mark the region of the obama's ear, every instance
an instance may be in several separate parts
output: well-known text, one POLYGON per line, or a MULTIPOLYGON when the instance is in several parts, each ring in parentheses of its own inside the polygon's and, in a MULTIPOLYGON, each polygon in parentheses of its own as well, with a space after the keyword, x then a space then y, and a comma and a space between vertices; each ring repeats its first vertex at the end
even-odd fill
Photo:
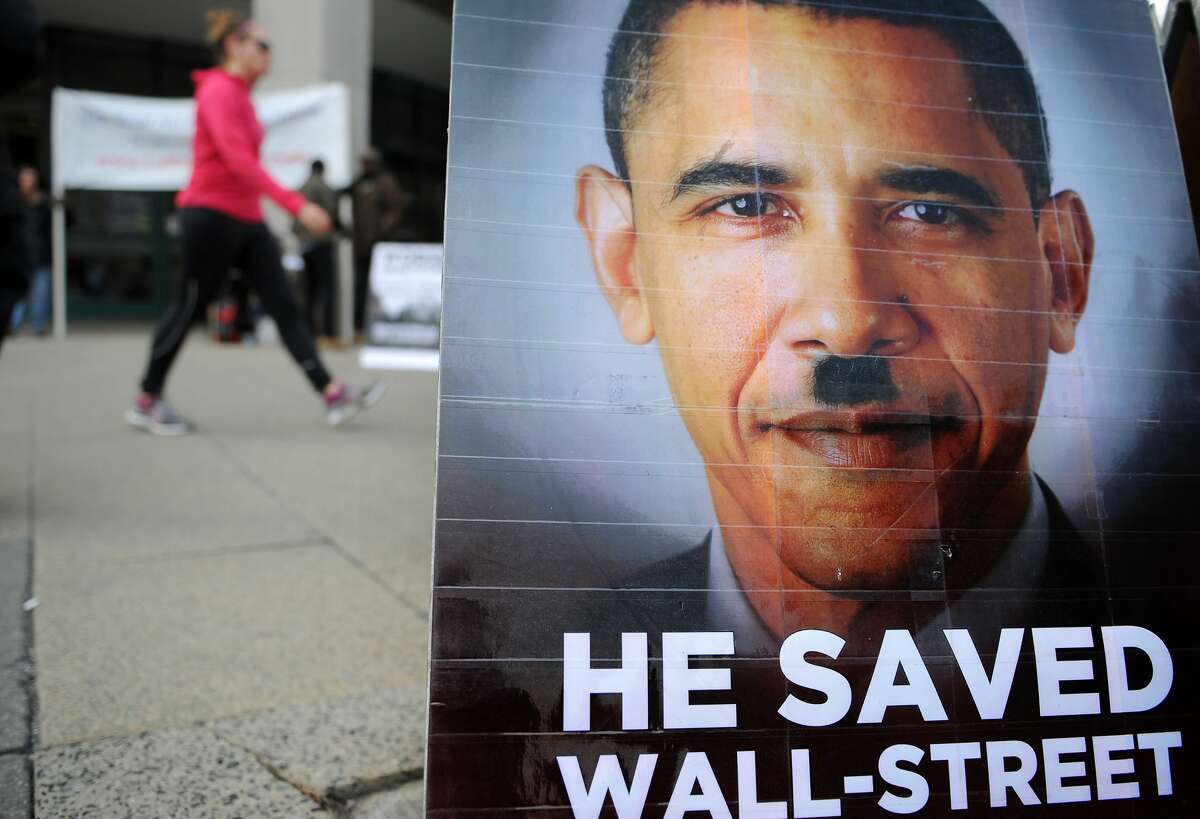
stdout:
POLYGON ((617 319, 620 330, 627 341, 636 344, 645 344, 653 338, 654 332, 646 302, 636 270, 635 254, 636 236, 633 220, 631 190, 625 183, 607 171, 595 165, 588 165, 579 170, 576 180, 576 218, 586 237, 596 277, 617 319))
POLYGON ((1049 199, 1039 213, 1038 234, 1044 256, 1048 262, 1051 278, 1051 320, 1050 347, 1057 353, 1068 353, 1074 348, 1077 327, 1087 303, 1091 267, 1094 251, 1094 234, 1081 197, 1075 191, 1065 190, 1049 199))

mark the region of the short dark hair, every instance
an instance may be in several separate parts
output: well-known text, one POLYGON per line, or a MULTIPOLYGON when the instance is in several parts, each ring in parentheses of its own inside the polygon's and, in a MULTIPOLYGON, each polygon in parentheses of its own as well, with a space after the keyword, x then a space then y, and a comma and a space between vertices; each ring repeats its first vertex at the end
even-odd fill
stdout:
POLYGON ((603 93, 604 114, 607 137, 618 175, 629 182, 624 133, 633 114, 652 95, 650 77, 665 28, 687 6, 747 2, 766 7, 796 8, 830 20, 875 19, 894 26, 926 29, 941 38, 961 59, 972 92, 967 103, 983 118, 1009 155, 1020 164, 1034 214, 1050 196, 1049 145, 1044 113, 1034 80, 1022 53, 1009 31, 980 0, 631 0, 609 47, 603 93))
POLYGON ((324 161, 320 159, 316 159, 311 162, 310 170, 314 174, 324 174, 326 167, 324 161))

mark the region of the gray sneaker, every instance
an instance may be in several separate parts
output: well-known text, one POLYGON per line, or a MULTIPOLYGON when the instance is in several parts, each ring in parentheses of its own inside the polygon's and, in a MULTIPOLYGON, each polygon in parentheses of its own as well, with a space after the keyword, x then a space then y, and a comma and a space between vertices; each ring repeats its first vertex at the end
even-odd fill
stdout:
POLYGON ((326 422, 333 427, 341 426, 360 412, 376 404, 384 394, 387 386, 379 382, 373 382, 363 387, 358 387, 343 385, 337 395, 325 398, 326 414, 326 422))
POLYGON ((162 436, 179 436, 191 433, 194 429, 192 424, 179 416, 165 400, 158 398, 147 404, 139 400, 135 401, 135 405, 126 411, 125 418, 129 426, 162 436))

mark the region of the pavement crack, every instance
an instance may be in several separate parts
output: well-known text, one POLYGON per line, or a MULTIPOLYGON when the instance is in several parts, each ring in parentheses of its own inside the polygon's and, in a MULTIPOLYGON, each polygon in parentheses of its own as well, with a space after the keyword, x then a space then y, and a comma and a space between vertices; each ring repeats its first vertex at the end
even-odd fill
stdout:
POLYGON ((323 794, 290 777, 280 768, 269 760, 266 756, 251 748, 218 731, 213 731, 213 735, 218 739, 229 744, 251 756, 256 762, 274 778, 291 787, 314 803, 318 808, 330 811, 339 816, 347 807, 346 803, 340 798, 332 794, 323 794))
POLYGON ((354 819, 359 800, 389 792, 415 781, 420 781, 424 775, 424 767, 417 767, 354 783, 347 786, 331 788, 330 797, 339 801, 340 807, 329 808, 335 819, 354 819))
POLYGON ((366 576, 369 580, 402 605, 423 620, 428 621, 428 612, 423 608, 413 603, 380 578, 361 560, 332 539, 329 546, 357 570, 366 576))
POLYGON ((330 789, 329 796, 343 803, 347 803, 351 800, 359 799, 395 789, 401 786, 420 779, 425 775, 423 767, 402 770, 370 779, 360 780, 345 786, 335 786, 330 789))
POLYGON ((207 559, 218 557, 239 556, 258 553, 317 547, 335 548, 336 544, 324 534, 315 533, 312 536, 260 543, 242 544, 210 549, 192 549, 178 551, 166 554, 148 555, 140 555, 110 560, 111 565, 130 565, 167 562, 195 559, 207 559))
POLYGON ((200 433, 202 437, 216 450, 233 465, 238 472, 277 504, 301 521, 323 542, 328 545, 370 581, 399 603, 422 619, 428 621, 429 615, 428 611, 410 600, 384 581, 361 560, 346 549, 332 536, 314 524, 304 512, 298 508, 272 486, 248 464, 241 460, 225 442, 215 435, 200 433))

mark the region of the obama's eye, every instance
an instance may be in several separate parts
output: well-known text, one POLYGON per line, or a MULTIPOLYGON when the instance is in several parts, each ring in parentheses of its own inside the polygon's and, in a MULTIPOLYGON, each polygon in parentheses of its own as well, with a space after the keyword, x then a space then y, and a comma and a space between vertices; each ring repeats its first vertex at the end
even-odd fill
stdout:
POLYGON ((715 213, 732 218, 757 218, 772 215, 787 213, 774 196, 752 192, 737 195, 724 200, 710 210, 715 213))
POLYGON ((896 213, 901 218, 913 220, 932 225, 951 225, 962 221, 962 215, 957 208, 943 203, 933 202, 910 202, 903 207, 896 213))

